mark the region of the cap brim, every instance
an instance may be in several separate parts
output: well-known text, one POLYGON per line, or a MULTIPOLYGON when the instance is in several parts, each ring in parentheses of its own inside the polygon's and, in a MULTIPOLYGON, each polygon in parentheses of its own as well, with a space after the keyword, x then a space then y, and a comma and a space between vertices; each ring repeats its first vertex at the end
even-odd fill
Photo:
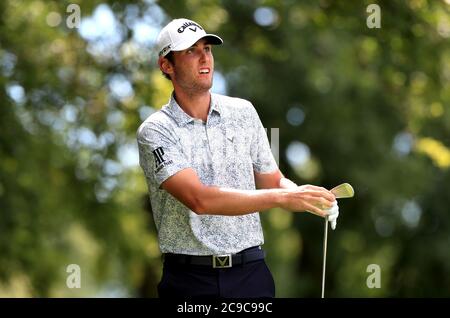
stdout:
POLYGON ((213 34, 208 34, 202 38, 207 38, 209 44, 218 45, 219 45, 223 44, 223 40, 218 36, 213 34))
POLYGON ((202 35, 200 36, 196 39, 192 39, 189 41, 181 43, 175 47, 174 47, 169 51, 181 51, 186 49, 190 47, 198 41, 203 38, 207 39, 208 43, 214 45, 219 45, 223 44, 223 40, 218 36, 213 34, 205 34, 207 35, 202 35))

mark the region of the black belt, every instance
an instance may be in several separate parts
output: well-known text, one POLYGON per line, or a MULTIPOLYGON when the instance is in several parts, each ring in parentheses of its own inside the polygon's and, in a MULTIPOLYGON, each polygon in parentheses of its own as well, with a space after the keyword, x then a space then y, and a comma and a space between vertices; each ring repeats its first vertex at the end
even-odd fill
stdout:
POLYGON ((208 266, 214 268, 229 268, 235 265, 239 265, 258 260, 264 259, 265 255, 264 251, 258 246, 247 249, 236 254, 211 255, 205 256, 198 256, 182 254, 174 254, 168 253, 164 254, 164 262, 169 264, 173 263, 189 265, 197 265, 208 266))

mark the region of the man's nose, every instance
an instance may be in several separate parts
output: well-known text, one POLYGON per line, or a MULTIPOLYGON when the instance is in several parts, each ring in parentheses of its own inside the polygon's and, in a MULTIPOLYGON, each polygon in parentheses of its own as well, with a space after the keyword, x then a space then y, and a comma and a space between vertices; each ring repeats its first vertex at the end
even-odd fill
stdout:
POLYGON ((201 50, 200 57, 200 61, 203 62, 208 60, 208 56, 207 52, 204 51, 206 50, 201 50))

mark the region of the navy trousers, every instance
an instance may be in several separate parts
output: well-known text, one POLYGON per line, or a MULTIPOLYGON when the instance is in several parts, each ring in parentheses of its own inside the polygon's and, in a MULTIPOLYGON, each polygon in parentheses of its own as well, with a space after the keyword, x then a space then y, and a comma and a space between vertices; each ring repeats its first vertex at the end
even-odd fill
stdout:
POLYGON ((275 286, 272 274, 263 259, 234 266, 230 268, 216 268, 200 265, 190 265, 164 262, 162 279, 158 285, 158 294, 160 298, 190 298, 194 297, 205 298, 273 298, 275 295, 275 286))

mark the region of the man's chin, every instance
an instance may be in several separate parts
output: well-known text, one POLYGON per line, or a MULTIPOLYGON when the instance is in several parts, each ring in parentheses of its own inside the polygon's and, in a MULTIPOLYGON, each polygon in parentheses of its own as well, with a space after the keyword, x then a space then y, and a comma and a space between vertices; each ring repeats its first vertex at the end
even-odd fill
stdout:
POLYGON ((208 81, 210 82, 202 82, 197 84, 196 87, 198 91, 209 91, 212 87, 212 81, 208 81))

